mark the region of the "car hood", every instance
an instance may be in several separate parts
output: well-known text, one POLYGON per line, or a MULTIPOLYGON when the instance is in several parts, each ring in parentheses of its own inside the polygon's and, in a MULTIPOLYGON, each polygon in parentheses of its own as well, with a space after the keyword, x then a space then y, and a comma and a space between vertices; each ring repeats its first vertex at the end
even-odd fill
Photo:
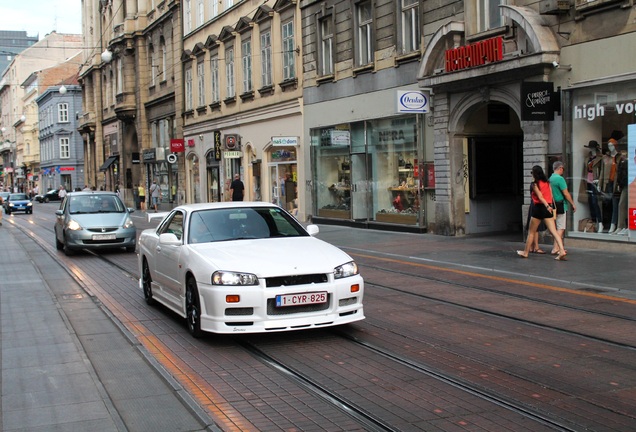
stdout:
POLYGON ((26 204, 30 202, 30 200, 12 200, 8 202, 11 204, 21 205, 26 204))
POLYGON ((69 216, 76 221, 85 229, 107 227, 119 227, 123 225, 127 217, 127 213, 96 213, 92 214, 73 214, 69 216))
POLYGON ((231 271, 239 271, 253 273, 260 277, 295 274, 332 273, 335 267, 353 260, 346 253, 323 241, 313 237, 295 237, 291 238, 275 238, 255 240, 241 240, 198 244, 190 245, 192 252, 211 264, 215 268, 231 271))

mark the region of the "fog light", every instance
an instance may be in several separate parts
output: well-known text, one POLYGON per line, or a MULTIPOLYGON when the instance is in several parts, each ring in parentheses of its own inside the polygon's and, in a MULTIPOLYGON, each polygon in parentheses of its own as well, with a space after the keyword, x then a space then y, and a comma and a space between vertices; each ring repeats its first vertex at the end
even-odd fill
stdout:
POLYGON ((353 284, 355 285, 351 285, 351 289, 350 290, 352 293, 359 292, 360 288, 359 284, 353 284))
POLYGON ((240 296, 238 295, 226 295, 226 302, 229 303, 236 303, 240 302, 240 296))

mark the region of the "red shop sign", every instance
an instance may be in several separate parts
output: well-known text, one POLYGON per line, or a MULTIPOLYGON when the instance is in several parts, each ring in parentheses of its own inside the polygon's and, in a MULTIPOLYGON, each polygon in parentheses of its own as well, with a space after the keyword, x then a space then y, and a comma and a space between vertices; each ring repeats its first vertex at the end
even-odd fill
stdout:
POLYGON ((170 149, 172 153, 176 153, 183 152, 185 151, 184 140, 185 139, 171 139, 170 144, 170 149))

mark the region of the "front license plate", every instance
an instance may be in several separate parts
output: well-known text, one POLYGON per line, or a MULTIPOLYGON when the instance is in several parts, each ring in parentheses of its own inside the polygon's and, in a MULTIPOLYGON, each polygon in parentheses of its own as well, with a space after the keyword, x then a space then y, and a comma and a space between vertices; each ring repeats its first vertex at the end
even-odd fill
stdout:
POLYGON ((114 240, 116 239, 116 235, 114 234, 95 234, 92 236, 92 240, 114 240))
POLYGON ((276 296, 276 306, 279 307, 294 306, 325 303, 327 302, 327 292, 313 292, 311 293, 292 294, 286 295, 280 295, 276 296))

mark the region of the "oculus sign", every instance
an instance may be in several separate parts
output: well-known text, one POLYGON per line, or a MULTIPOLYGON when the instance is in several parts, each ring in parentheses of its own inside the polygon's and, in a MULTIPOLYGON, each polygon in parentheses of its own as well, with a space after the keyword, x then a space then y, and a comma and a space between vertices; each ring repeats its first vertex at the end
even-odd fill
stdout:
POLYGON ((397 113, 429 113, 429 96, 428 92, 420 91, 397 91, 397 113))

